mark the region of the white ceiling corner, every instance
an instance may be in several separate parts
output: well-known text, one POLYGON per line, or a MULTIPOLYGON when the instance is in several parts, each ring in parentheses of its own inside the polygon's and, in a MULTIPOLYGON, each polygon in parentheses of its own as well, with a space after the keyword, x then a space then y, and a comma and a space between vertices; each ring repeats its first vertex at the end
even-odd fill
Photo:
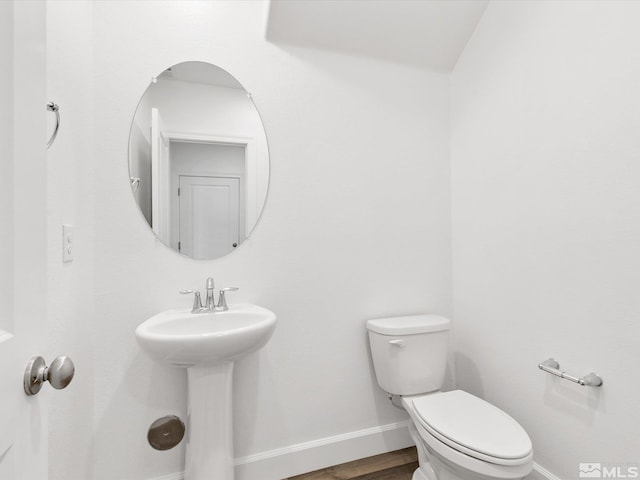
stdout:
POLYGON ((473 32, 490 0, 270 0, 266 31, 267 40, 272 42, 365 56, 447 72, 451 71, 473 32))

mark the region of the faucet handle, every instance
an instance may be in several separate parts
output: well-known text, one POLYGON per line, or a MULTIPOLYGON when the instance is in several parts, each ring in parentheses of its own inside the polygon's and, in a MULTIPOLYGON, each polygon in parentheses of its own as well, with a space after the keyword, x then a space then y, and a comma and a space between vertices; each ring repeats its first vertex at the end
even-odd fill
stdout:
POLYGON ((203 308, 202 307, 200 292, 199 291, 191 290, 180 290, 178 293, 182 295, 195 294, 194 299, 194 301, 192 309, 192 314, 198 311, 203 308))
POLYGON ((227 287, 220 290, 218 303, 216 307, 216 309, 223 311, 224 311, 228 310, 228 306, 226 302, 226 298, 225 293, 228 291, 236 291, 240 289, 237 287, 227 287))

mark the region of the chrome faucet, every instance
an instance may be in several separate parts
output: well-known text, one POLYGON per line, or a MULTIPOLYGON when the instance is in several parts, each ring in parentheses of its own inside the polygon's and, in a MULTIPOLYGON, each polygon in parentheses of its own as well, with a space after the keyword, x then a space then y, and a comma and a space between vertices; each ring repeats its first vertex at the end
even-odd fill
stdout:
POLYGON ((199 291, 189 290, 180 290, 179 292, 181 295, 194 294, 194 299, 193 306, 191 312, 192 314, 199 313, 203 313, 207 311, 202 305, 201 300, 201 296, 199 291))
POLYGON ((202 304, 200 292, 195 290, 180 290, 179 293, 184 295, 189 294, 194 294, 194 301, 191 312, 193 314, 216 312, 220 312, 229 310, 226 300, 225 292, 230 291, 237 291, 238 287, 229 287, 221 289, 217 305, 215 304, 214 281, 210 276, 206 281, 206 298, 204 306, 202 304))
POLYGON ((216 307, 215 306, 215 311, 226 311, 229 309, 227 304, 226 302, 226 298, 225 293, 228 291, 236 291, 239 289, 236 287, 228 287, 220 290, 218 303, 216 307))
POLYGON ((208 311, 213 311, 215 307, 214 290, 214 281, 212 277, 208 277, 206 281, 206 299, 205 306, 208 311))

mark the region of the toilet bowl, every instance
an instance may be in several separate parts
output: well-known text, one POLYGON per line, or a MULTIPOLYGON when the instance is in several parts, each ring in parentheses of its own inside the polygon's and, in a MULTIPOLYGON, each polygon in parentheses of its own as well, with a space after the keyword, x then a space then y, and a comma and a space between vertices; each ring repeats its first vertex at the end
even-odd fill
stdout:
POLYGON ((411 480, 440 480, 519 479, 531 473, 533 452, 531 442, 525 430, 510 416, 495 406, 462 390, 440 391, 444 379, 448 347, 449 319, 434 315, 418 315, 370 320, 367 324, 376 377, 381 388, 391 395, 400 396, 403 407, 411 417, 410 432, 418 450, 419 466, 411 480))

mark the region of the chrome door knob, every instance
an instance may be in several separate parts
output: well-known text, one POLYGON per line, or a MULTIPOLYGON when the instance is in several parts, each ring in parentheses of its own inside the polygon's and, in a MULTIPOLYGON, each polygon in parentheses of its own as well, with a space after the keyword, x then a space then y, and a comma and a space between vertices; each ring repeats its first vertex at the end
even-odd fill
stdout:
POLYGON ((48 381, 54 389, 63 389, 68 386, 74 377, 75 367, 71 359, 66 356, 62 356, 56 357, 49 367, 47 367, 44 358, 37 356, 28 361, 24 376, 24 387, 25 393, 29 396, 37 394, 40 390, 44 382, 48 381))
POLYGON ((45 372, 45 380, 48 380, 52 387, 56 389, 63 389, 69 385, 73 378, 75 371, 75 367, 71 359, 66 356, 60 356, 55 358, 48 368, 45 372))

